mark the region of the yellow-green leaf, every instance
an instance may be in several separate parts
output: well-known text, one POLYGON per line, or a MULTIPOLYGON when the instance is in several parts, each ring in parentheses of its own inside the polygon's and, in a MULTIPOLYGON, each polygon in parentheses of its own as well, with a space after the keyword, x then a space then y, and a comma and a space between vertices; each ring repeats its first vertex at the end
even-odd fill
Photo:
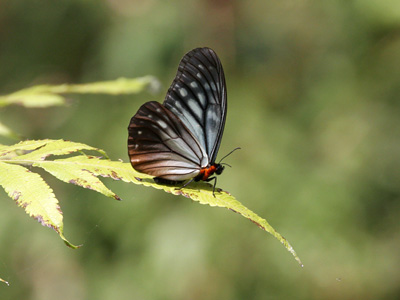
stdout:
POLYGON ((39 141, 27 141, 11 146, 0 146, 0 183, 9 195, 32 216, 41 221, 43 225, 54 228, 68 244, 62 233, 62 215, 57 200, 49 187, 40 176, 17 164, 39 167, 45 170, 60 180, 94 190, 108 196, 119 200, 119 197, 106 187, 97 177, 109 177, 115 180, 121 180, 155 188, 177 195, 182 195, 200 203, 218 207, 223 207, 240 214, 271 234, 282 243, 302 266, 301 262, 293 248, 285 238, 280 234, 265 220, 243 205, 227 192, 217 189, 214 197, 211 184, 201 182, 194 182, 183 188, 171 186, 156 184, 152 177, 135 171, 130 164, 117 161, 110 161, 103 150, 83 144, 60 140, 43 140, 39 141), (81 152, 83 150, 95 151, 107 158, 86 155, 81 152), (62 155, 69 155, 69 157, 56 159, 53 158, 62 155))
MULTIPOLYGON (((228 192, 217 189, 214 198, 212 191, 212 187, 210 184, 202 182, 194 182, 186 187, 180 189, 179 187, 174 186, 162 185, 155 183, 151 176, 140 173, 134 170, 129 163, 125 163, 110 161, 98 160, 97 164, 100 165, 107 166, 108 171, 112 170, 114 171, 110 177, 117 179, 163 190, 176 195, 182 195, 200 203, 212 206, 227 208, 239 214, 240 214, 254 223, 262 229, 268 232, 281 242, 294 257, 298 261, 301 266, 303 266, 301 261, 294 249, 286 239, 279 233, 265 220, 239 202, 230 194, 228 192)), ((104 176, 104 174, 96 173, 99 175, 104 176)))
POLYGON ((39 93, 32 93, 28 90, 22 90, 24 91, 14 93, 9 95, 0 97, 0 106, 6 106, 11 104, 15 104, 27 107, 27 108, 38 107, 60 106, 65 104, 65 100, 62 96, 55 94, 45 93, 47 92, 39 93))
POLYGON ((157 92, 160 86, 158 81, 155 77, 149 76, 138 78, 132 79, 124 78, 120 78, 116 80, 98 82, 83 84, 66 84, 54 86, 48 85, 37 86, 36 88, 39 90, 43 90, 58 94, 72 93, 83 94, 109 94, 113 95, 124 94, 131 94, 138 93, 144 90, 144 89, 148 89, 153 92, 157 92))
MULTIPOLYGON (((80 151, 84 150, 95 151, 106 157, 106 153, 102 150, 84 144, 61 140, 45 140, 33 141, 26 141, 10 146, 0 145, 0 183, 11 198, 15 200, 30 216, 40 221, 41 224, 52 228, 58 233, 68 246, 75 248, 77 247, 67 241, 63 234, 63 230, 62 213, 57 200, 52 190, 38 173, 34 173, 34 169, 29 170, 19 165, 39 167, 42 168, 62 181, 79 185, 85 188, 89 188, 99 192, 109 197, 120 198, 105 186, 97 177, 99 172, 96 166, 91 166, 91 162, 100 160, 100 158, 86 155, 80 151), (51 160, 46 160, 50 157, 61 155, 74 155, 73 157, 51 160)), ((112 177, 113 171, 103 172, 104 174, 112 177)))
POLYGON ((37 149, 48 143, 48 142, 52 140, 26 140, 28 141, 23 141, 11 146, 7 146, 3 145, 0 149, 0 159, 7 159, 7 158, 23 154, 30 151, 37 149))
POLYGON ((146 89, 150 90, 152 92, 158 91, 160 85, 157 79, 151 76, 132 79, 122 78, 116 80, 90 83, 84 84, 73 84, 51 85, 39 85, 28 88, 6 95, 0 96, 0 107, 12 104, 16 104, 28 107, 43 107, 64 105, 66 100, 63 94, 109 94, 113 95, 124 94, 131 94, 138 93, 146 89))
POLYGON ((57 200, 52 190, 44 181, 41 176, 21 166, 0 162, 0 184, 6 192, 20 207, 24 208, 27 214, 37 220, 43 225, 54 229, 67 244, 75 249, 76 247, 67 241, 63 235, 63 217, 57 200))
MULTIPOLYGON (((110 190, 97 178, 98 174, 96 174, 98 167, 96 163, 100 159, 82 155, 64 159, 59 159, 52 161, 35 162, 33 165, 42 168, 63 182, 70 183, 86 188, 94 190, 103 194, 106 196, 121 200, 117 195, 110 190)), ((109 171, 112 168, 108 167, 109 171)))
MULTIPOLYGON (((51 155, 55 155, 55 156, 71 154, 71 153, 83 150, 90 150, 98 152, 107 158, 107 154, 103 150, 89 146, 85 144, 68 141, 62 140, 43 140, 47 142, 35 150, 23 155, 21 155, 14 159, 31 161, 42 160, 51 155)), ((1 154, 1 148, 0 151, 1 154)))
MULTIPOLYGON (((202 182, 194 182, 183 188, 157 184, 146 175, 134 171, 130 176, 131 181, 140 184, 153 187, 157 189, 162 189, 167 192, 177 195, 182 195, 200 203, 212 206, 227 208, 239 214, 253 222, 259 227, 272 235, 284 245, 287 250, 291 253, 301 266, 303 266, 302 262, 289 242, 279 233, 265 220, 239 202, 232 195, 225 191, 218 189, 215 193, 215 198, 213 195, 213 188, 210 184, 202 182)), ((126 164, 126 168, 131 167, 130 164, 126 164)))
POLYGON ((92 189, 107 196, 120 200, 118 196, 106 187, 96 176, 113 177, 115 172, 113 171, 109 160, 102 160, 98 157, 90 156, 77 151, 90 150, 95 151, 107 157, 106 153, 102 150, 84 144, 61 140, 44 140, 42 141, 25 141, 12 146, 0 148, 0 161, 16 164, 27 165, 42 168, 57 178, 65 182, 74 184, 86 188, 92 189), (63 159, 45 160, 50 156, 68 155, 73 153, 74 156, 63 159))

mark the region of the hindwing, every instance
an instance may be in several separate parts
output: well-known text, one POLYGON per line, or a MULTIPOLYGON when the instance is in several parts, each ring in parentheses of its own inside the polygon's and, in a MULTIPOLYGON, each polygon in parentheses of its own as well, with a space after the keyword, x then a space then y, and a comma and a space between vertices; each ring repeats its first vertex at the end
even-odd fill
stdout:
POLYGON ((204 150, 195 137, 178 117, 158 102, 152 101, 144 104, 132 118, 129 126, 128 151, 132 165, 137 171, 158 177, 170 180, 185 180, 197 176, 201 168, 207 166, 209 162, 207 155, 204 150))

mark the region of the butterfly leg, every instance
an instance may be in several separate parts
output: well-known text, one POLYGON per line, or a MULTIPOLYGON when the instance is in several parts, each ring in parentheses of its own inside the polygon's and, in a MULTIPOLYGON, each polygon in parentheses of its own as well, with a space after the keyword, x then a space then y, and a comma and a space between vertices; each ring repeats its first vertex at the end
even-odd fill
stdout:
POLYGON ((210 182, 212 180, 214 180, 213 189, 213 194, 214 198, 216 197, 215 194, 215 190, 217 181, 217 177, 215 177, 217 176, 211 177, 203 181, 210 182))
POLYGON ((181 189, 187 186, 196 179, 194 178, 191 179, 185 183, 185 184, 178 188, 179 189, 181 189))
MULTIPOLYGON (((153 179, 157 184, 172 185, 176 185, 180 184, 185 181, 175 181, 162 178, 158 177, 154 177, 153 179)), ((214 180, 213 189, 213 195, 215 198, 215 190, 217 181, 217 177, 216 176, 212 177, 211 177, 203 181, 209 182, 213 180, 214 180)), ((177 189, 178 190, 184 188, 194 181, 200 181, 200 179, 197 179, 196 177, 189 180, 177 189)))
MULTIPOLYGON (((215 189, 217 181, 217 177, 215 176, 213 177, 211 177, 203 181, 210 182, 212 180, 214 180, 213 191, 213 195, 215 199, 215 189)), ((177 189, 179 190, 185 187, 191 183, 191 182, 196 181, 196 182, 201 180, 201 179, 194 177, 196 178, 193 178, 188 181, 182 186, 177 189)))

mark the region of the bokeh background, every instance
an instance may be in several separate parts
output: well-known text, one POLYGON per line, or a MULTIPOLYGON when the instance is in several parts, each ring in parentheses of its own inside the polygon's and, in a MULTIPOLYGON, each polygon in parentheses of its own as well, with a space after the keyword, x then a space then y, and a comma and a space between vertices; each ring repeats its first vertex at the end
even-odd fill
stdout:
MULTIPOLYGON (((53 231, 32 220, 2 191, 0 205, 0 276, 11 283, 10 287, 0 285, 0 299, 97 299, 400 299, 400 293, 400 137, 400 2, 393 0, 212 1, 208 0, 173 1, 85 0, 1 0, 0 5, 0 95, 40 83, 79 83, 149 75, 158 77, 163 86, 159 94, 142 93, 130 96, 72 96, 68 107, 30 109, 14 106, 1 109, 1 121, 29 139, 61 138, 84 143, 104 149, 112 159, 127 161, 127 123, 141 104, 150 100, 162 101, 183 54, 195 47, 208 46, 218 53, 224 66, 228 88, 228 116, 219 157, 238 146, 242 147, 225 161, 232 165, 218 180, 219 187, 229 191, 242 203, 266 219, 291 242, 304 263, 302 269, 279 242, 244 218, 227 210, 200 205, 189 200, 137 185, 104 180, 124 201, 118 202, 93 192, 46 177, 60 201, 64 214, 65 234, 72 243, 85 245, 77 251, 67 248, 53 231)), ((3 139, 1 143, 11 144, 16 141, 3 139)))

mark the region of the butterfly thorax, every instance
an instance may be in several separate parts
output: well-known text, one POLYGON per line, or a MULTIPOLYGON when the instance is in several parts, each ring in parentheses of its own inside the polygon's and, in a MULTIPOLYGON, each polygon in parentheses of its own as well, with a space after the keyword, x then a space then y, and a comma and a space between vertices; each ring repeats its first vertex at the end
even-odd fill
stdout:
POLYGON ((195 181, 199 181, 201 180, 206 181, 214 174, 219 175, 223 172, 224 168, 225 167, 220 164, 215 163, 203 168, 201 168, 199 174, 195 177, 195 181))

